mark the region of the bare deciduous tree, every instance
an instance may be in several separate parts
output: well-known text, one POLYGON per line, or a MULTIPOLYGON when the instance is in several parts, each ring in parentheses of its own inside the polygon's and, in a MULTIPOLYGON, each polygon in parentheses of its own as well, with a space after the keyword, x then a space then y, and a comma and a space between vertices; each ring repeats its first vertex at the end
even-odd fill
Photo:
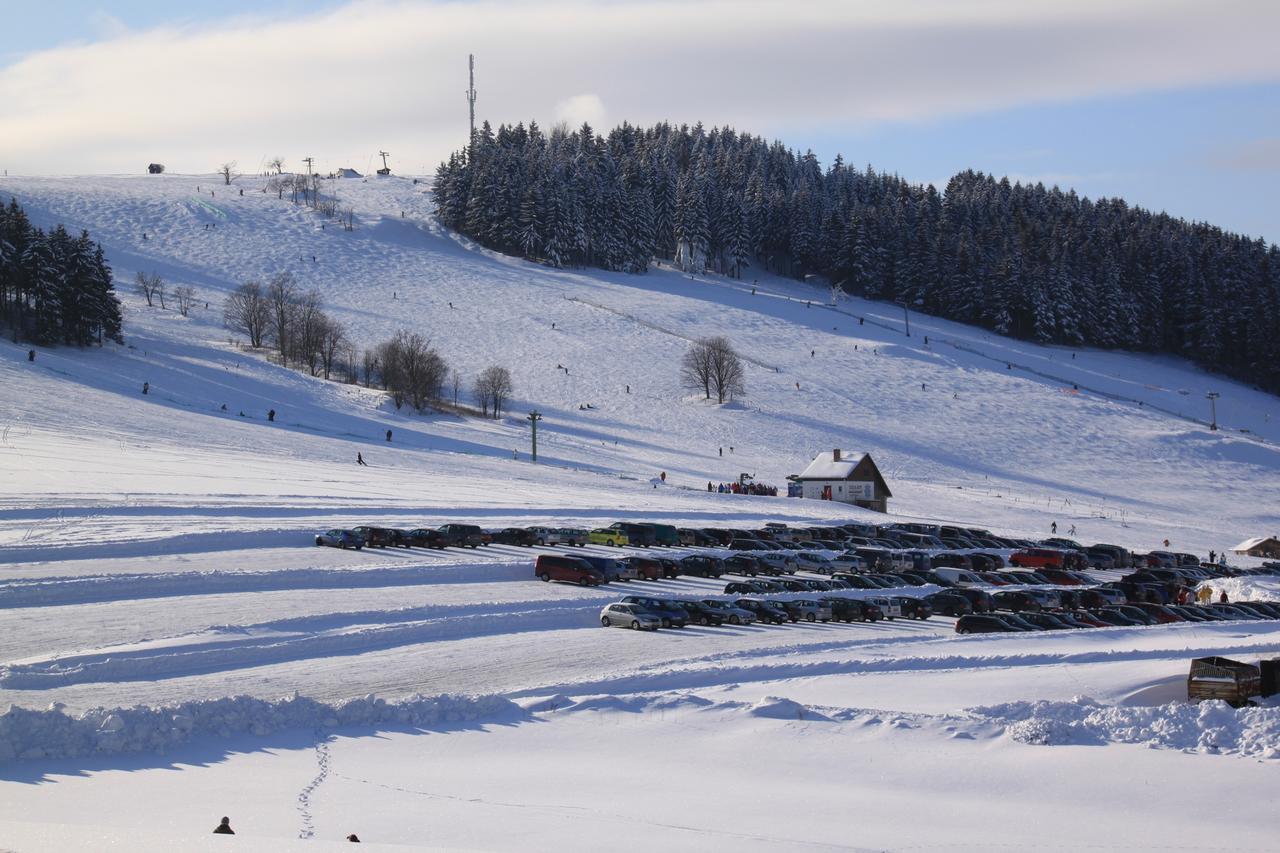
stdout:
POLYGON ((347 347, 347 342, 345 330, 341 323, 331 317, 326 317, 323 325, 321 347, 321 360, 324 379, 329 380, 338 358, 347 347))
POLYGON ((224 185, 229 185, 240 176, 235 170, 237 167, 237 161, 230 161, 220 165, 217 172, 224 180, 224 185))
POLYGON ((266 300, 268 304, 271 330, 274 335, 274 343, 279 353, 282 365, 287 361, 292 316, 297 302, 297 284, 290 272, 276 274, 268 283, 266 300))
POLYGON ((228 296, 224 304, 224 322, 227 327, 246 335, 252 348, 260 348, 271 323, 271 308, 260 284, 253 280, 241 285, 228 296))
POLYGON ((693 344, 682 359, 681 378, 686 387, 703 391, 707 400, 714 393, 719 404, 745 391, 745 369, 742 361, 727 338, 718 336, 698 340, 693 344))
POLYGON ((155 299, 159 296, 162 302, 165 284, 162 278, 156 273, 146 273, 139 271, 136 275, 137 290, 145 297, 148 306, 152 307, 155 299))
POLYGON ((459 371, 455 369, 451 373, 450 382, 451 380, 453 406, 456 408, 458 404, 458 398, 460 389, 462 382, 462 377, 459 371))
POLYGON ((321 366, 323 345, 328 319, 322 310, 323 304, 318 291, 312 290, 296 300, 290 313, 289 346, 289 358, 296 364, 306 365, 312 376, 318 375, 321 366))
POLYGON ((188 316, 189 310, 196 300, 196 293, 194 287, 187 285, 183 285, 176 288, 173 293, 177 309, 182 316, 188 316))
POLYGON ((499 419, 506 402, 513 392, 513 386, 510 373, 506 368, 499 366, 491 366, 483 371, 476 380, 474 391, 475 398, 480 405, 484 414, 488 416, 491 409, 493 419, 499 419))
POLYGON ((281 156, 276 156, 268 161, 268 168, 274 171, 276 175, 280 175, 282 173, 285 163, 285 159, 281 156))
POLYGON ((378 348, 381 362, 383 383, 398 408, 406 401, 419 411, 425 410, 430 400, 439 400, 449 369, 447 363, 430 345, 430 341, 418 334, 400 330, 395 337, 378 348))

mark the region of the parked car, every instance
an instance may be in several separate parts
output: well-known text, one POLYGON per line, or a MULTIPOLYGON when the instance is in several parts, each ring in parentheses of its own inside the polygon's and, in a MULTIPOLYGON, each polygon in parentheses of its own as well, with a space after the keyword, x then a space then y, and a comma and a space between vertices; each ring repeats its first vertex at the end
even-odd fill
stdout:
POLYGON ((735 553, 722 559, 721 564, 723 572, 754 577, 762 573, 762 565, 754 556, 743 553, 735 553))
POLYGON ((925 596, 924 600, 935 613, 956 617, 971 614, 973 609, 971 604, 966 598, 948 591, 943 591, 925 596))
POLYGON ((562 542, 560 531, 559 529, 542 526, 532 526, 525 529, 533 540, 533 545, 541 547, 568 544, 562 542))
POLYGON ((679 559, 680 574, 703 577, 719 578, 726 570, 722 561, 718 558, 710 555, 692 554, 679 559))
POLYGON ((585 586, 596 586, 607 582, 603 573, 581 558, 573 556, 550 554, 540 554, 534 563, 534 575, 546 583, 553 580, 570 582, 585 586))
POLYGON ((689 621, 704 626, 719 626, 726 620, 723 614, 702 602, 683 599, 673 599, 670 603, 680 607, 688 613, 689 621))
POLYGON ((900 607, 892 597, 886 596, 876 596, 864 599, 869 603, 874 604, 880 608, 885 618, 891 621, 903 615, 900 607))
POLYGON ((700 603, 720 615, 723 621, 736 625, 743 625, 752 624, 757 621, 757 614, 749 609, 716 599, 704 599, 700 603))
POLYGON ((592 544, 599 544, 614 547, 626 546, 630 544, 629 538, 624 532, 610 528, 598 528, 590 531, 586 540, 592 544))
POLYGON ((909 596, 893 596, 889 598, 899 607, 901 614, 904 618, 911 618, 919 620, 926 620, 930 618, 933 612, 928 602, 920 598, 909 596))
POLYGON ((389 528, 364 525, 350 529, 363 540, 365 546, 382 548, 391 547, 394 543, 394 537, 389 528))
POLYGON ((410 546, 442 549, 446 547, 443 535, 437 530, 433 528, 415 528, 407 531, 405 535, 410 546))
POLYGON ((979 615, 969 614, 960 617, 956 622, 955 631, 960 634, 983 633, 996 633, 1019 632, 1026 630, 1015 626, 990 614, 983 614, 979 615))
POLYGON ((989 612, 995 609, 991 593, 980 589, 956 587, 953 591, 956 595, 964 597, 969 601, 972 607, 972 612, 977 613, 989 612))
POLYGON ((556 533, 558 534, 560 544, 575 547, 583 547, 587 544, 589 537, 589 532, 583 528, 566 527, 557 529, 556 533))
POLYGON ((509 527, 490 532, 491 541, 495 543, 526 547, 530 547, 536 544, 536 537, 527 529, 516 527, 509 527))
POLYGON ((809 622, 819 621, 828 623, 832 617, 831 609, 816 600, 806 599, 798 599, 796 600, 774 600, 772 603, 786 611, 792 622, 802 620, 809 622))
POLYGON ((767 601, 750 598, 742 598, 733 602, 733 606, 747 610, 755 614, 757 621, 773 624, 782 624, 790 619, 787 612, 783 609, 767 601))
POLYGON ((623 603, 614 603, 605 606, 601 612, 601 622, 604 627, 624 627, 636 630, 656 630, 662 625, 662 621, 657 615, 638 605, 623 603))
POLYGON ((458 547, 468 547, 474 549, 486 543, 486 538, 481 528, 477 525, 450 523, 442 525, 437 528, 446 538, 449 544, 458 547))
POLYGON ((874 622, 882 620, 884 616, 883 611, 877 606, 864 600, 833 596, 821 598, 820 601, 830 607, 832 612, 832 618, 837 621, 852 622, 874 622))
POLYGON ((623 562, 635 571, 637 579, 655 581, 664 578, 664 569, 661 563, 656 560, 638 556, 623 557, 623 562))
POLYGON ((688 612, 678 606, 661 599, 632 595, 621 598, 622 603, 639 605, 660 618, 662 627, 684 627, 688 624, 689 618, 688 612))
POLYGON ((327 546, 345 549, 361 550, 364 545, 364 538, 355 530, 331 529, 315 536, 315 545, 320 546, 327 546))
MULTIPOLYGON (((633 545, 646 548, 656 544, 656 535, 651 525, 627 522, 616 522, 601 530, 612 532, 615 543, 604 542, 599 544, 633 545)), ((598 531, 592 531, 593 535, 598 531)))
POLYGON ((806 571, 830 575, 834 573, 838 567, 832 559, 822 552, 808 551, 800 551, 795 553, 794 560, 795 567, 806 571))
POLYGON ((635 571, 620 560, 610 557, 600 556, 592 554, 583 554, 576 558, 586 562, 602 574, 607 582, 618 580, 629 580, 637 577, 635 571))
POLYGON ((998 610, 1017 612, 1026 610, 1037 611, 1044 609, 1040 601, 1025 591, 999 591, 992 596, 993 606, 998 610))
POLYGON ((768 591, 757 581, 734 581, 726 584, 724 588, 724 594, 729 595, 747 595, 760 594, 768 591))

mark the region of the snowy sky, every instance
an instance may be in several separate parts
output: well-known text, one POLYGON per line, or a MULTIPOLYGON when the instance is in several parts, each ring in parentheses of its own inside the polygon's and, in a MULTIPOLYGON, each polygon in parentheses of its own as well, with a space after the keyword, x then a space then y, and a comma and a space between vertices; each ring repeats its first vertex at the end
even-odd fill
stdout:
POLYGON ((893 0, 854 2, 748 0, 473 2, 222 0, 199 9, 162 0, 64 0, 48 5, 0 0, 5 26, 0 31, 0 166, 14 173, 137 172, 154 159, 179 172, 204 172, 231 158, 250 171, 278 153, 295 166, 308 154, 323 168, 370 168, 379 149, 389 150, 397 172, 426 172, 466 139, 466 53, 477 54, 478 116, 493 121, 590 122, 601 129, 624 120, 728 124, 831 156, 937 183, 966 167, 1072 187, 1088 195, 1120 195, 1135 203, 1280 241, 1280 214, 1273 202, 1280 187, 1280 5, 1266 0, 1076 0, 1069 2, 893 0))

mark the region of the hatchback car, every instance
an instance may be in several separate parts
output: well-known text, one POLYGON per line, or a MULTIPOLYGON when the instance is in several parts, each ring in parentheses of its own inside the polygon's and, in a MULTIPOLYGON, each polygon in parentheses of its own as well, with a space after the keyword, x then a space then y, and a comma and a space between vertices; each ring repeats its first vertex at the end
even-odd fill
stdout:
POLYGON ((315 536, 315 545, 320 546, 326 546, 347 549, 361 550, 365 544, 363 539, 355 530, 331 529, 315 536))
POLYGON ((656 615, 637 605, 624 603, 616 603, 607 605, 602 609, 600 617, 603 627, 619 627, 630 628, 634 630, 657 630, 662 624, 662 620, 656 615))

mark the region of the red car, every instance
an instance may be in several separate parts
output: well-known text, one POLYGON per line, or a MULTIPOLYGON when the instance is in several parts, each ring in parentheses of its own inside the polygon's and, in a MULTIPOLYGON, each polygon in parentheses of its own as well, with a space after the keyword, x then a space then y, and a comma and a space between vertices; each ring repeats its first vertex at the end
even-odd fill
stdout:
POLYGON ((1015 566, 1035 569, 1042 568, 1061 569, 1065 568, 1065 555, 1063 551, 1041 548, 1030 548, 1012 553, 1010 563, 1015 566))
POLYGON ((631 556, 622 560, 636 570, 638 574, 638 579, 654 581, 662 579, 665 573, 663 565, 658 560, 636 556, 631 556))

